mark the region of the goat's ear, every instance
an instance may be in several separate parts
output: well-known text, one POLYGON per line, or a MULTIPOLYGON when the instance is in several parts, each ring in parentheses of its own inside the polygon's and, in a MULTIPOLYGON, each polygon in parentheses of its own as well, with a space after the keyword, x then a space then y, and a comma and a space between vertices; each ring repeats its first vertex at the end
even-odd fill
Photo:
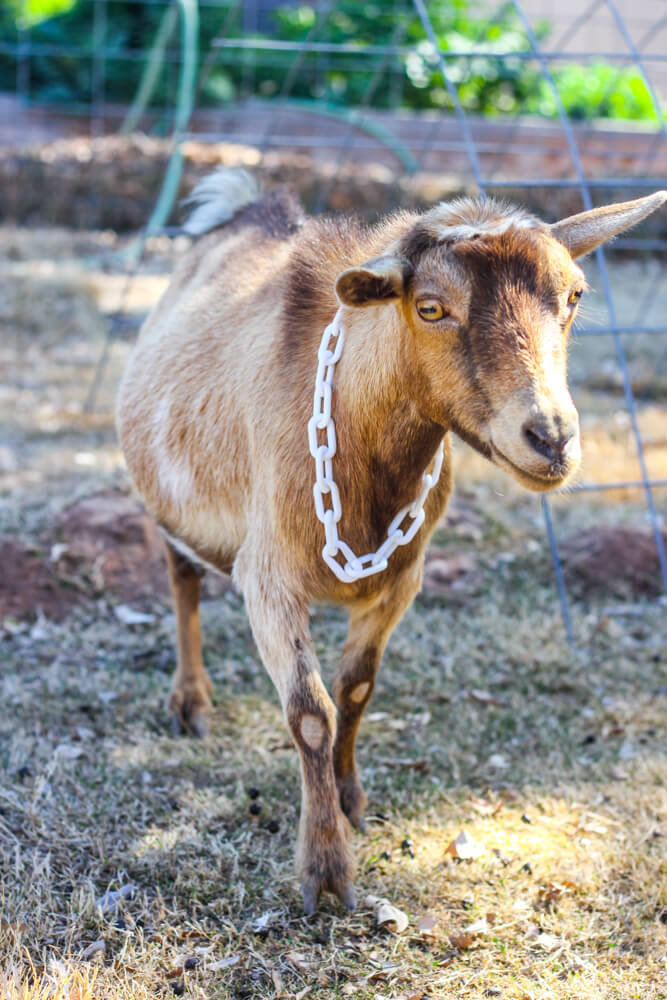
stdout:
POLYGON ((604 206, 569 217, 550 226, 551 235, 566 246, 573 258, 579 257, 593 250, 608 240, 639 222, 664 204, 667 199, 667 191, 659 191, 652 195, 632 201, 604 206))
POLYGON ((402 295, 409 265, 406 260, 398 256, 387 255, 368 261, 362 266, 349 269, 341 273, 336 281, 335 290, 339 300, 344 305, 358 307, 363 307, 396 299, 402 295))

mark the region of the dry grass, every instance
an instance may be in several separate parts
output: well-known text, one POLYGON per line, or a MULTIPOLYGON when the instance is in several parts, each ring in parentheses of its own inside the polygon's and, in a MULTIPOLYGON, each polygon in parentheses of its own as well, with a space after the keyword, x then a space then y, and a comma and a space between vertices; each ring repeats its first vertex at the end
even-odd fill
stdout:
MULTIPOLYGON (((353 837, 359 860, 359 909, 350 917, 330 898, 310 921, 303 917, 291 863, 298 810, 298 770, 274 692, 258 658, 239 596, 229 594, 204 604, 205 660, 217 688, 211 735, 204 741, 174 740, 165 733, 164 699, 173 667, 171 611, 158 598, 147 607, 154 620, 131 628, 118 622, 110 594, 73 610, 64 621, 7 622, 1 631, 0 736, 0 996, 4 1000, 132 1000, 183 995, 199 998, 461 998, 663 1000, 667 995, 666 745, 667 674, 665 605, 658 602, 611 608, 605 596, 574 608, 580 652, 573 655, 565 645, 536 502, 461 450, 459 508, 467 516, 440 531, 436 542, 445 552, 467 550, 476 562, 464 595, 423 596, 409 612, 392 639, 360 740, 360 766, 370 801, 369 833, 353 837), (385 896, 410 916, 402 935, 377 925, 363 896, 385 896), (456 860, 445 849, 462 829, 484 848, 473 861, 456 860), (132 883, 134 894, 99 900, 132 883), (431 930, 421 932, 418 921, 428 914, 431 930)), ((81 410, 104 329, 94 295, 75 278, 32 281, 29 267, 1 303, 12 334, 0 348, 9 376, 0 400, 5 426, 0 528, 34 544, 72 497, 125 482, 110 424, 113 383, 128 346, 117 341, 94 418, 81 410)), ((558 501, 557 518, 564 531, 601 520, 634 523, 644 515, 634 496, 558 501)), ((620 451, 627 446, 606 419, 620 408, 619 395, 590 386, 585 374, 599 369, 596 351, 575 372, 591 418, 620 451)), ((328 677, 346 624, 338 611, 315 609, 311 628, 328 677)), ((36 252, 28 234, 12 234, 13 264, 36 252)), ((654 428, 665 428, 665 409, 653 397, 641 414, 654 428)), ((67 237, 50 234, 44 253, 64 257, 67 237)), ((104 239, 87 235, 85 253, 104 251, 104 239)))

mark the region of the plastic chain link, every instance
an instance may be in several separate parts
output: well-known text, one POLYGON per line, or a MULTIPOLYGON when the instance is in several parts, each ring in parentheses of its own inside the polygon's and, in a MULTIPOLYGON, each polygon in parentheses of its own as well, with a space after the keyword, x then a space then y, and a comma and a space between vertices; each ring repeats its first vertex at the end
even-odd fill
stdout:
POLYGON ((310 453, 314 457, 316 480, 313 487, 316 515, 325 527, 325 541, 321 556, 339 580, 350 583, 385 570, 390 556, 400 546, 408 544, 414 537, 425 520, 424 505, 428 493, 439 479, 444 453, 444 440, 440 444, 434 457, 432 471, 423 473, 419 493, 413 502, 400 510, 389 525, 386 539, 376 552, 358 557, 339 536, 337 526, 342 516, 340 494, 333 476, 333 460, 337 446, 335 427, 331 412, 333 379, 335 367, 341 356, 344 342, 344 329, 340 309, 325 330, 318 351, 318 365, 315 383, 313 414, 308 423, 308 437, 310 453), (412 520, 405 530, 400 527, 407 516, 412 520), (346 561, 343 566, 337 559, 340 553, 346 561), (325 506, 325 497, 329 497, 329 505, 325 506), (334 344, 333 351, 329 346, 333 338, 334 344), (320 435, 327 439, 321 442, 320 435))

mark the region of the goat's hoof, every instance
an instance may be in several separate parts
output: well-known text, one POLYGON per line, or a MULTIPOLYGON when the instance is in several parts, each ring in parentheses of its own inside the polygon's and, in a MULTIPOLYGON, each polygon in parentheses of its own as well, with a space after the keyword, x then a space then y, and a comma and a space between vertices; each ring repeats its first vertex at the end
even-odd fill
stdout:
POLYGON ((327 831, 328 836, 322 836, 323 831, 316 829, 310 831, 316 836, 309 839, 309 849, 304 851, 302 841, 298 849, 298 868, 300 872, 303 901, 306 914, 311 916, 316 910, 321 893, 327 891, 337 896, 343 905, 349 910, 353 910, 355 906, 354 878, 355 866, 353 857, 346 839, 345 822, 341 814, 339 821, 337 835, 331 836, 331 831, 327 831))
POLYGON ((338 782, 338 789, 341 809, 353 827, 363 833, 367 830, 364 814, 367 801, 366 796, 355 773, 338 782))
POLYGON ((356 898, 354 886, 351 880, 343 878, 334 884, 330 882, 324 886, 319 880, 312 876, 302 878, 301 886, 304 909, 306 915, 311 916, 316 912, 320 896, 323 889, 328 889, 338 896, 339 900, 349 912, 355 911, 356 905, 356 898))
POLYGON ((208 735, 209 729, 209 722, 207 716, 202 712, 191 714, 186 722, 180 714, 173 713, 170 720, 170 724, 171 735, 175 738, 182 736, 191 736, 199 739, 203 739, 208 735))
POLYGON ((210 695, 211 682, 207 676, 208 684, 178 688, 172 691, 169 701, 169 707, 171 714, 170 726, 173 737, 185 734, 194 736, 198 738, 204 738, 209 730, 208 714, 212 706, 210 695))

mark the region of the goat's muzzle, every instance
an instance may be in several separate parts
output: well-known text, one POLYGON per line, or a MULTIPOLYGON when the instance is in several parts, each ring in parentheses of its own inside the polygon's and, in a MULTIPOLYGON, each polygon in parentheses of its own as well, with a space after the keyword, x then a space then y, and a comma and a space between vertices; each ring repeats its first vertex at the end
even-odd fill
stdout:
POLYGON ((580 464, 581 452, 578 415, 567 390, 556 400, 532 396, 528 399, 515 395, 490 421, 489 427, 492 456, 496 463, 507 470, 523 485, 532 490, 545 491, 563 485, 580 464))

